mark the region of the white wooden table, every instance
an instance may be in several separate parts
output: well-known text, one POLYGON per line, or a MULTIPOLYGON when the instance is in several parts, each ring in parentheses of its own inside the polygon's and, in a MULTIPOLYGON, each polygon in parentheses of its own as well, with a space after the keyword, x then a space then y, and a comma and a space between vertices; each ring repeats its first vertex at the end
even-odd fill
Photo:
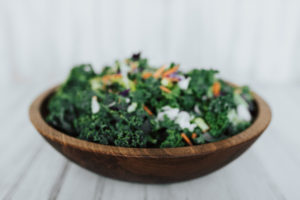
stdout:
POLYGON ((80 199, 133 199, 180 199, 231 199, 256 199, 300 199, 300 135, 299 131, 300 119, 300 87, 258 87, 252 87, 270 103, 273 113, 273 119, 270 126, 267 130, 249 150, 236 160, 225 167, 211 174, 189 181, 174 184, 160 185, 129 183, 102 177, 86 170, 69 161, 57 152, 39 136, 29 121, 28 116, 28 108, 31 102, 38 94, 51 85, 47 84, 37 85, 24 83, 1 88, 0 109, 0 199, 28 199, 32 200, 55 199, 69 199, 73 200, 80 199))

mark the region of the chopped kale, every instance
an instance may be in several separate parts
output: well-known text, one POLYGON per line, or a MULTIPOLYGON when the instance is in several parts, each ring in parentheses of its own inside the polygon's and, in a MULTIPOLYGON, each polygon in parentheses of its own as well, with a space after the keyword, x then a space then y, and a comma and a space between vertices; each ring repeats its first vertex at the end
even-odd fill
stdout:
POLYGON ((254 119, 251 114, 255 113, 256 107, 250 89, 246 87, 234 87, 215 77, 218 72, 214 70, 195 69, 187 73, 178 71, 179 66, 174 63, 156 69, 150 66, 147 59, 141 57, 140 52, 122 62, 117 61, 111 66, 105 66, 101 73, 95 73, 91 65, 83 65, 75 66, 71 71, 67 79, 58 89, 48 102, 48 114, 45 120, 54 127, 72 136, 85 140, 101 144, 128 147, 139 147, 160 148, 179 147, 193 144, 198 145, 223 139, 239 133, 249 127, 254 119), (210 140, 204 139, 207 134, 211 137, 210 140))

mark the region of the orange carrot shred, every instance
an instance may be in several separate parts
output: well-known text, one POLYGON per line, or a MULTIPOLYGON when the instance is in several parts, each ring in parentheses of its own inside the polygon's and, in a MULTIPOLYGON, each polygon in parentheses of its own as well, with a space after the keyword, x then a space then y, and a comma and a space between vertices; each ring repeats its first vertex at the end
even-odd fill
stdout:
POLYGON ((213 91, 214 96, 219 96, 220 94, 221 88, 221 84, 219 82, 215 82, 213 85, 212 89, 213 91))
POLYGON ((160 89, 165 92, 168 93, 172 93, 170 92, 172 91, 167 88, 163 86, 160 86, 160 89))
POLYGON ((106 75, 102 77, 102 81, 106 84, 113 78, 122 78, 122 74, 110 74, 106 75))
POLYGON ((172 82, 178 82, 179 80, 179 78, 171 77, 167 77, 166 79, 170 80, 172 82))
POLYGON ((142 77, 145 79, 147 79, 152 76, 152 73, 150 72, 147 72, 143 73, 142 77))
POLYGON ((101 78, 102 80, 106 80, 110 78, 110 75, 106 75, 101 78))
POLYGON ((170 69, 165 72, 164 71, 163 77, 165 77, 169 75, 174 73, 175 72, 179 69, 179 65, 176 65, 176 66, 170 69))
POLYGON ((162 85, 158 87, 163 91, 167 93, 171 93, 171 90, 170 90, 164 86, 163 87, 162 85))
POLYGON ((154 115, 153 114, 150 109, 146 106, 144 105, 143 107, 146 112, 150 115, 154 115))
POLYGON ((193 139, 197 138, 197 134, 196 133, 192 133, 191 138, 193 139))
POLYGON ((165 65, 163 66, 156 70, 156 71, 153 76, 155 77, 153 78, 159 78, 162 74, 164 70, 166 67, 165 65))
POLYGON ((116 78, 122 78, 122 74, 114 74, 113 77, 116 78))
POLYGON ((194 145, 192 143, 185 133, 181 133, 181 137, 185 140, 185 142, 191 146, 194 145))
POLYGON ((106 83, 109 82, 110 78, 108 75, 106 75, 102 77, 102 82, 103 80, 104 84, 108 84, 106 83))

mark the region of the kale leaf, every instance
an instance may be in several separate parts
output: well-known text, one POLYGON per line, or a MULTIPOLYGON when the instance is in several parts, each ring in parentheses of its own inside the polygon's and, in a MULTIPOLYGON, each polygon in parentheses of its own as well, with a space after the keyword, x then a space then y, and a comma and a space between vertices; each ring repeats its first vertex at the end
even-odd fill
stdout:
POLYGON ((210 128, 209 132, 212 136, 217 137, 221 135, 227 129, 230 124, 228 117, 228 113, 234 106, 233 98, 230 94, 226 96, 221 96, 212 100, 209 104, 208 109, 205 113, 205 117, 204 117, 210 128))

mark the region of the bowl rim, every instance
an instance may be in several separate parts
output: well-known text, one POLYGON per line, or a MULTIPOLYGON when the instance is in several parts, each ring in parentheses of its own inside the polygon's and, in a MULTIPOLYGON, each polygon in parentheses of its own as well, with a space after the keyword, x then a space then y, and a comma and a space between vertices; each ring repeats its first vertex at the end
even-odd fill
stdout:
MULTIPOLYGON (((256 138, 261 135, 268 126, 271 120, 271 110, 269 106, 259 95, 252 91, 257 107, 257 114, 256 118, 250 127, 240 133, 220 141, 198 145, 169 148, 144 148, 122 147, 95 143, 73 137, 66 134, 56 129, 47 123, 42 116, 41 109, 47 99, 56 91, 59 85, 45 91, 34 100, 30 106, 29 111, 29 116, 33 125, 43 137, 56 143, 59 143, 63 145, 63 149, 73 148, 98 154, 119 156, 124 157, 143 157, 160 158, 189 157, 203 155, 222 150, 241 144, 256 138)), ((235 86, 235 84, 229 83, 235 86)))

